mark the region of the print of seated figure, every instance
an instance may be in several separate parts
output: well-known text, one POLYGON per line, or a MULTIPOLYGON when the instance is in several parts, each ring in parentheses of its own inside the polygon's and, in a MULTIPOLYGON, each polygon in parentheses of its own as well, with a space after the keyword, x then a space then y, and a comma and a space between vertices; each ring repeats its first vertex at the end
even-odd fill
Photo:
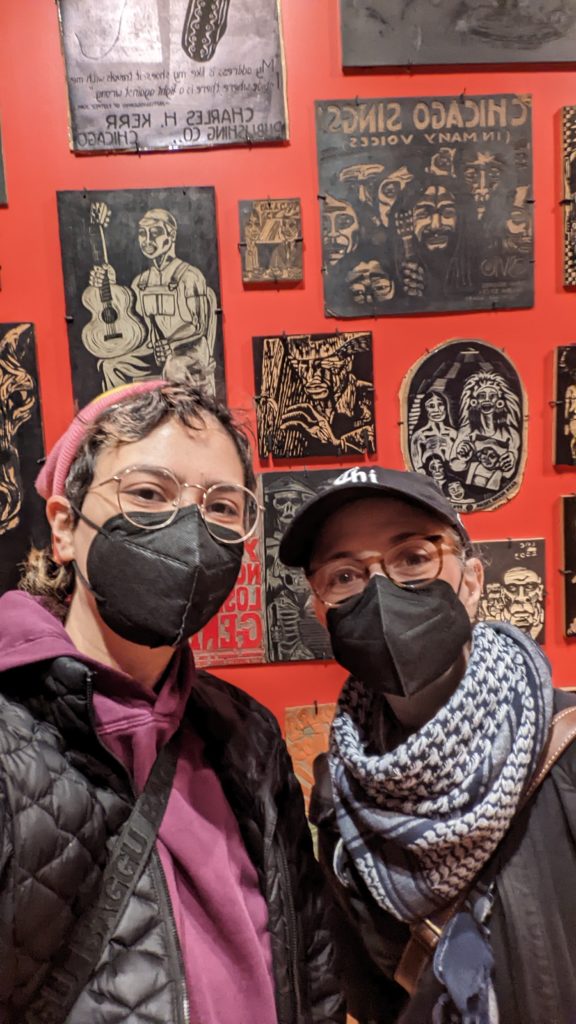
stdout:
POLYGON ((496 490, 515 475, 519 459, 522 433, 520 402, 501 375, 492 371, 472 373, 464 385, 460 401, 458 434, 450 455, 450 467, 471 485, 496 490))
POLYGON ((410 450, 411 460, 415 470, 419 471, 423 468, 426 457, 433 453, 438 454, 442 460, 447 460, 450 454, 457 436, 457 431, 452 424, 447 396, 437 389, 430 389, 425 395, 421 406, 420 415, 411 439, 410 450))

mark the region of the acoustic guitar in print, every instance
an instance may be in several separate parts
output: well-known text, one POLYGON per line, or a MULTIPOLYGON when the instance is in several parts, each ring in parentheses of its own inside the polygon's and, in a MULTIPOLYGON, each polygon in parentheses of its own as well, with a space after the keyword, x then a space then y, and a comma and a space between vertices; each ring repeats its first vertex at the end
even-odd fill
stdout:
POLYGON ((130 288, 110 281, 109 266, 105 232, 110 220, 111 212, 106 203, 95 202, 90 205, 90 221, 89 225, 90 241, 98 283, 89 285, 82 294, 82 302, 93 318, 82 330, 82 342, 89 352, 100 359, 107 359, 126 355, 141 347, 146 337, 145 327, 134 312, 134 296, 130 288))

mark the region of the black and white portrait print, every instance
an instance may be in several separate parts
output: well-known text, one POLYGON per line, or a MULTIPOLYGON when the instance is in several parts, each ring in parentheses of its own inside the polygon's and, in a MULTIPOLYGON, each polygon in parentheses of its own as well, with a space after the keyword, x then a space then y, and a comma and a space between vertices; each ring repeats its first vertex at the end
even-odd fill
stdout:
POLYGON ((562 497, 563 544, 564 556, 563 572, 564 580, 564 634, 568 637, 576 636, 576 495, 572 495, 562 497))
POLYGON ((555 378, 555 432, 554 465, 576 467, 576 344, 558 347, 556 351, 555 378))
POLYGON ((300 199, 264 199, 240 201, 240 246, 243 281, 248 283, 265 282, 293 282, 302 280, 302 230, 300 199))
POLYGON ((451 64, 551 62, 573 61, 576 48, 576 0, 425 0, 340 0, 344 67, 451 64))
POLYGON ((367 332, 345 332, 337 334, 322 334, 254 338, 254 355, 259 453, 261 457, 290 458, 318 455, 340 455, 373 452, 375 448, 374 395, 371 334, 367 332))
POLYGON ((34 489, 34 481, 41 467, 44 449, 39 403, 34 332, 31 323, 6 323, 0 325, 0 593, 15 587, 19 578, 19 564, 23 561, 30 546, 42 547, 47 542, 49 533, 44 511, 44 504, 34 489))
POLYGON ((286 567, 278 558, 279 544, 286 529, 298 511, 326 482, 334 478, 334 470, 316 470, 312 471, 288 471, 284 473, 265 473, 262 477, 264 500, 264 529, 267 661, 277 662, 320 659, 332 657, 328 632, 317 620, 312 609, 311 592, 303 570, 286 567))
POLYGON ((186 380, 222 398, 225 394, 214 192, 213 188, 192 188, 58 193, 60 232, 74 394, 81 406, 102 391, 133 381, 161 375, 172 380, 186 380))
POLYGON ((484 588, 478 611, 478 619, 483 620, 493 620, 510 623, 528 634, 539 643, 545 643, 545 543, 543 539, 510 539, 498 541, 484 541, 479 544, 485 571, 484 588))
POLYGON ((456 508, 463 512, 494 508, 508 500, 518 491, 522 478, 526 454, 526 398, 517 371, 501 350, 478 340, 455 340, 439 346, 417 362, 404 380, 401 393, 402 444, 406 464, 412 469, 431 476, 456 508))
POLYGON ((463 96, 458 97, 338 100, 317 102, 317 133, 319 165, 325 309, 327 315, 353 317, 531 306, 533 302, 533 237, 530 97, 511 95, 463 96))

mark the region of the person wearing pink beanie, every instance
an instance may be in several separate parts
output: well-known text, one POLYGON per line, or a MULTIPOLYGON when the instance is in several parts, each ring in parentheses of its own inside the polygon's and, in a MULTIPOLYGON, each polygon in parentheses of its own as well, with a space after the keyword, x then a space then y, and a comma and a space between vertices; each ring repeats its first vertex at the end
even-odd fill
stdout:
POLYGON ((124 1020, 139 1024, 341 1024, 344 1004, 333 972, 333 951, 326 924, 321 877, 313 853, 301 795, 277 724, 270 712, 230 684, 195 669, 189 639, 213 617, 233 589, 241 565, 244 541, 258 529, 261 513, 247 438, 224 405, 189 385, 149 379, 99 396, 77 415, 48 456, 36 482, 52 530, 51 549, 31 552, 19 589, 0 597, 0 1024, 91 1024, 124 1020))

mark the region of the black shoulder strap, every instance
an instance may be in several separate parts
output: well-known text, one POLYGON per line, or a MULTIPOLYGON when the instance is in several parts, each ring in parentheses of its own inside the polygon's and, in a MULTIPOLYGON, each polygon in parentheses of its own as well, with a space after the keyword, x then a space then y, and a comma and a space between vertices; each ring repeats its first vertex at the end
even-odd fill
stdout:
POLYGON ((113 847, 110 859, 104 871, 98 900, 76 923, 60 958, 52 967, 21 1020, 27 1024, 63 1024, 94 971, 113 935, 147 863, 168 803, 174 777, 180 743, 180 733, 176 733, 159 753, 146 784, 113 847))

